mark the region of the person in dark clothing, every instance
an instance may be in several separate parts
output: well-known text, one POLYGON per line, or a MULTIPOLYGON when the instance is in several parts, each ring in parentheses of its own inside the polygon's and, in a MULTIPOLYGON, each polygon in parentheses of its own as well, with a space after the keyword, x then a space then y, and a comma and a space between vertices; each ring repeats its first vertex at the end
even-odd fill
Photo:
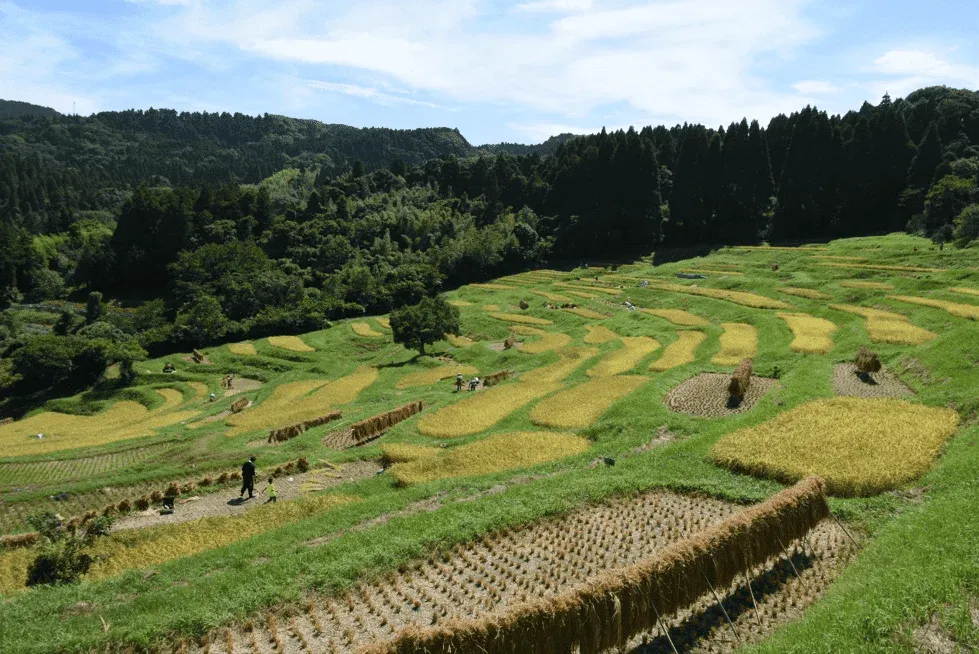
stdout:
POLYGON ((243 464, 241 474, 242 472, 242 487, 240 493, 240 497, 242 497, 247 489, 249 499, 254 498, 254 488, 256 469, 255 464, 256 456, 251 456, 249 460, 243 464))

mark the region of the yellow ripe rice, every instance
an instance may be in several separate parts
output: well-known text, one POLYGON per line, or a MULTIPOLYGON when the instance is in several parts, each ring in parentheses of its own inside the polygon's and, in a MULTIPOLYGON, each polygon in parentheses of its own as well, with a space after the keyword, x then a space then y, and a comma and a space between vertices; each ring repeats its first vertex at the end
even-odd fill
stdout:
POLYGON ((276 336, 268 338, 269 345, 283 349, 286 349, 298 352, 314 352, 315 350, 299 338, 295 336, 276 336))
POLYGON ((943 300, 913 296, 887 296, 891 299, 903 302, 936 308, 945 310, 952 315, 973 320, 979 320, 979 306, 975 305, 963 304, 955 303, 943 300))
POLYGON ((429 457, 436 456, 442 451, 441 448, 429 446, 403 443, 386 443, 381 445, 382 461, 389 465, 396 463, 403 463, 429 457))
POLYGON ((696 351, 706 338, 706 334, 699 331, 679 331, 677 340, 667 346, 663 352, 661 357, 649 365, 649 370, 661 372, 695 361, 696 351))
POLYGON ((588 299, 596 299, 599 297, 596 295, 591 293, 587 293, 579 291, 568 291, 568 294, 579 298, 588 299))
POLYGON ((187 385, 192 388, 194 392, 194 396, 187 402, 191 402, 195 400, 200 400, 204 398, 208 393, 209 389, 207 385, 200 382, 187 382, 187 385))
POLYGON ((502 471, 528 467, 564 458, 585 452, 591 445, 587 439, 572 434, 545 432, 516 432, 496 435, 451 449, 440 456, 426 457, 409 462, 395 464, 388 471, 403 485, 457 477, 489 474, 502 471))
POLYGON ((934 339, 938 335, 912 324, 906 316, 897 313, 852 305, 830 305, 830 308, 864 317, 867 321, 867 329, 870 339, 874 342, 890 343, 912 345, 919 345, 934 339))
POLYGON ((351 324, 352 331, 358 336, 368 338, 379 338, 385 335, 372 329, 368 323, 364 322, 355 322, 351 324))
POLYGON ((849 269, 877 270, 886 271, 913 272, 947 272, 949 269, 941 268, 932 268, 912 266, 887 265, 875 264, 841 263, 825 262, 816 264, 822 266, 849 269))
POLYGON ((601 344, 620 338, 616 334, 603 325, 595 325, 589 324, 585 326, 587 333, 583 340, 587 344, 601 344))
POLYGON ((817 299, 821 300, 830 299, 829 295, 813 289, 793 287, 780 287, 778 290, 783 293, 790 295, 816 300, 817 299))
POLYGON ((685 269, 679 271, 683 273, 709 275, 732 276, 744 276, 743 272, 731 270, 696 269, 685 269))
POLYGON ((494 318, 501 321, 524 324, 544 326, 554 324, 552 321, 524 314, 494 313, 490 313, 489 315, 494 318))
POLYGON ((507 383, 471 393, 464 399, 432 413, 424 414, 418 423, 418 430, 424 434, 441 438, 453 438, 478 433, 488 429, 515 411, 536 399, 560 388, 560 384, 520 383, 507 383))
POLYGON ((857 261, 855 262, 866 261, 865 257, 846 256, 832 255, 810 255, 810 258, 815 259, 825 260, 848 261, 857 261))
POLYGON ((650 281, 650 288, 667 291, 701 296, 731 302, 737 304, 754 308, 771 309, 787 309, 791 307, 784 302, 763 296, 748 292, 709 288, 656 281, 650 281))
POLYGON ((488 304, 483 306, 483 310, 487 311, 488 312, 498 312, 501 310, 500 309, 499 305, 495 304, 488 304))
POLYGON ((460 336, 450 334, 445 337, 453 347, 460 348, 468 347, 476 342, 464 336, 458 335, 460 336))
POLYGON ((464 300, 453 299, 448 301, 449 304, 458 307, 468 307, 472 306, 472 303, 464 300))
POLYGON ((960 416, 954 410, 922 405, 902 400, 841 397, 813 401, 797 407, 755 427, 741 430, 724 437, 713 446, 712 455, 715 462, 733 469, 790 483, 810 475, 818 475, 826 481, 828 491, 834 495, 851 496, 871 495, 898 487, 915 479, 927 472, 940 449, 957 428, 960 416))
POLYGON ((254 356, 258 354, 255 347, 252 343, 247 342, 243 343, 234 343, 228 345, 228 350, 233 354, 240 356, 254 356))
POLYGON ((615 377, 593 379, 546 398, 534 407, 530 414, 530 419, 533 424, 541 426, 562 429, 582 429, 593 425, 605 410, 649 380, 646 376, 617 376, 615 377))
POLYGON ((587 319, 598 320, 603 320, 610 317, 606 315, 584 307, 576 307, 574 308, 567 308, 566 311, 587 319))
POLYGON ((828 247, 808 246, 789 247, 787 246, 729 246, 733 249, 737 250, 760 251, 784 251, 819 252, 828 251, 828 247))
POLYGON ((717 365, 728 366, 736 366, 745 358, 753 358, 757 355, 758 341, 758 331, 753 325, 742 323, 722 323, 723 333, 720 338, 721 351, 713 357, 712 362, 717 365))
POLYGON ((807 353, 828 353, 833 347, 832 335, 837 329, 835 324, 827 320, 802 313, 781 313, 777 315, 786 322, 795 337, 790 346, 792 350, 807 353))
POLYGON ((469 285, 470 287, 475 288, 487 290, 518 290, 514 287, 501 284, 487 283, 474 283, 469 285))
POLYGON ((597 348, 579 347, 562 349, 558 352, 559 360, 555 363, 524 373, 521 377, 521 381, 527 383, 540 383, 544 384, 560 382, 578 368, 589 359, 597 355, 599 351, 597 348))
POLYGON ((862 289, 885 290, 893 290, 894 286, 888 283, 863 281, 845 281, 840 282, 840 286, 847 288, 862 289))
POLYGON ((640 312, 664 319, 677 325, 686 326, 703 326, 709 324, 708 321, 701 317, 687 311, 679 309, 661 309, 637 308, 640 312))
POLYGON ((641 336, 639 337, 621 337, 623 347, 612 351, 600 360, 597 364, 587 371, 589 377, 609 377, 630 371, 645 357, 660 347, 660 342, 650 337, 641 336))
POLYGON ((622 293, 622 290, 618 289, 612 289, 598 286, 580 285, 571 284, 569 283, 558 282, 553 285, 555 286, 570 289, 581 292, 597 293, 609 295, 618 295, 622 293))
POLYGON ((440 365, 423 371, 411 373, 399 379, 396 385, 397 389, 403 389, 420 386, 424 386, 436 384, 443 380, 453 378, 459 373, 466 375, 476 374, 479 370, 473 366, 462 364, 453 364, 451 365, 440 365))
POLYGON ((361 392, 373 384, 377 380, 378 372, 376 368, 364 366, 345 377, 329 382, 322 380, 309 380, 280 385, 273 392, 272 396, 248 411, 229 416, 226 422, 232 428, 227 435, 232 436, 256 429, 267 429, 292 425, 324 415, 337 407, 354 401, 361 392))
POLYGON ((391 329, 390 321, 388 317, 376 317, 375 320, 379 326, 385 329, 391 329))
POLYGON ((571 337, 565 334, 557 332, 551 332, 524 326, 511 326, 511 331, 517 334, 525 336, 538 336, 540 339, 530 343, 525 343, 520 345, 519 349, 523 352, 531 354, 536 354, 565 347, 571 342, 571 337))
POLYGON ((572 300, 566 296, 541 290, 532 289, 528 292, 542 297, 553 302, 568 303, 572 302, 572 300))
POLYGON ((955 287, 947 289, 952 292, 962 294, 975 296, 979 296, 979 289, 968 288, 964 287, 955 287))

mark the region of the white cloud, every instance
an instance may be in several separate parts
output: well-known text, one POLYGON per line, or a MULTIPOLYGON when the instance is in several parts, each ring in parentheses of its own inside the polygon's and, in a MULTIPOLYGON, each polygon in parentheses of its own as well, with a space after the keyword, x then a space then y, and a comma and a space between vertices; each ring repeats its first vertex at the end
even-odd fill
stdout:
POLYGON ((835 94, 840 92, 841 88, 827 81, 813 80, 805 80, 792 85, 792 88, 802 94, 808 95, 813 94, 835 94))
POLYGON ((946 84, 974 88, 979 87, 979 67, 951 62, 942 54, 933 51, 921 50, 898 50, 888 50, 875 60, 867 71, 877 75, 866 87, 879 98, 886 92, 895 97, 902 97, 915 90, 926 86, 946 84))
POLYGON ((383 92, 376 89, 352 84, 325 82, 314 80, 306 80, 305 83, 311 88, 324 91, 337 93, 366 99, 381 105, 388 106, 399 104, 406 104, 439 109, 444 108, 439 105, 406 97, 383 92))
POLYGON ((539 0, 535 1, 519 4, 513 9, 519 12, 549 13, 547 12, 562 13, 584 11, 591 9, 593 5, 592 0, 539 0))

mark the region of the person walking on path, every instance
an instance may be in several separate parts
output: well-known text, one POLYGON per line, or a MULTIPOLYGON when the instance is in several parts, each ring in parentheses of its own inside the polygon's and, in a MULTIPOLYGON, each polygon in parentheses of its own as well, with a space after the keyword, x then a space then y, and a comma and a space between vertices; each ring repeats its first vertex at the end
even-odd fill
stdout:
POLYGON ((256 470, 255 463, 256 457, 253 455, 243 464, 241 472, 242 476, 242 487, 240 493, 240 497, 242 497, 247 489, 248 492, 248 498, 250 499, 254 497, 254 486, 256 470))
POLYGON ((277 503, 277 495, 276 490, 274 486, 274 478, 269 476, 268 481, 268 485, 265 492, 268 496, 266 503, 277 503))
POLYGON ((455 384, 456 388, 456 392, 461 392, 464 384, 463 376, 462 373, 457 373, 455 384))

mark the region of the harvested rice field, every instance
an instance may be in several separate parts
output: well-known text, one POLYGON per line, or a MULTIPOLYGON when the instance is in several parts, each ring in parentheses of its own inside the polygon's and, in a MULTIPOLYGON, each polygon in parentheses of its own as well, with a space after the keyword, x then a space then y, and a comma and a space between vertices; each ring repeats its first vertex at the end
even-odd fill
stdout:
POLYGON ((624 337, 620 339, 622 344, 621 348, 614 350, 601 359, 596 365, 589 369, 587 374, 592 377, 608 377, 628 372, 634 369, 640 361, 660 347, 660 342, 650 337, 642 336, 638 337, 624 337))
POLYGON ((517 325, 511 327, 511 331, 516 334, 527 337, 535 337, 533 341, 522 343, 519 347, 520 350, 528 354, 538 354, 549 351, 561 349, 570 344, 572 339, 569 335, 558 332, 551 332, 524 326, 517 325))
POLYGON ((979 320, 979 306, 968 304, 955 303, 938 299, 913 296, 908 296, 896 295, 894 296, 887 296, 891 299, 906 303, 930 307, 944 310, 951 315, 972 320, 979 320))
POLYGON ((420 386, 429 386, 445 380, 454 379, 459 372, 465 376, 473 375, 477 373, 478 369, 473 366, 462 364, 443 364, 421 371, 407 374, 398 381, 396 385, 397 389, 405 389, 420 386))
POLYGON ((941 448, 959 425, 959 414, 949 409, 923 406, 903 400, 841 397, 813 401, 790 410, 759 426, 742 430, 724 437, 713 446, 712 455, 716 463, 750 474, 791 482, 809 475, 818 475, 824 479, 831 494, 847 497, 869 496, 897 488, 918 478, 928 470, 941 448))
POLYGON ((228 350, 233 354, 241 356, 254 356, 258 354, 255 347, 252 343, 234 343, 228 345, 228 350))
POLYGON ((418 430, 424 434, 441 438, 453 438, 478 433, 491 427, 518 409, 541 397, 559 389, 561 385, 554 383, 522 383, 518 382, 496 386, 478 391, 465 399, 449 405, 433 413, 427 413, 418 421, 418 430))
POLYGON ((817 300, 823 300, 830 299, 831 296, 818 290, 805 288, 793 287, 779 287, 778 290, 782 293, 803 298, 817 300))
POLYGON ((677 335, 677 339, 667 346, 660 357, 649 365, 649 371, 662 372, 693 362, 696 357, 696 351, 706 339, 706 334, 699 331, 680 331, 677 335))
POLYGON ((787 309, 791 307, 784 302, 749 292, 709 288, 703 288, 692 285, 685 285, 655 281, 650 283, 652 288, 677 293, 702 296, 725 301, 753 308, 768 309, 787 309))
POLYGON ((530 414, 530 421, 536 425, 559 429, 583 429, 591 426, 598 420, 602 413, 615 403, 647 382, 648 378, 640 376, 617 376, 598 378, 578 385, 544 399, 533 408, 530 414))
POLYGON ((665 309, 637 308, 640 312, 661 318, 679 326, 704 326, 710 323, 705 319, 682 309, 665 309))
POLYGON ((731 379, 730 375, 718 373, 703 373, 686 381, 669 391, 663 401, 672 411, 702 417, 724 417, 747 412, 761 399, 776 382, 771 379, 756 376, 752 376, 747 392, 740 401, 732 401, 729 395, 728 388, 731 379))
POLYGON ((824 354, 830 351, 833 347, 832 335, 837 331, 837 326, 828 320, 801 313, 779 313, 779 317, 786 322, 793 335, 793 339, 790 346, 793 351, 814 354, 824 354))
POLYGON ((269 337, 268 341, 271 346, 296 352, 314 352, 315 350, 299 338, 295 336, 276 336, 274 337, 269 337))
POLYGON ((758 350, 758 330, 752 325, 741 323, 722 323, 723 332, 719 339, 721 349, 712 359, 712 363, 724 366, 736 366, 745 358, 754 358, 758 350))
POLYGON ((872 342, 912 345, 920 345, 928 342, 936 338, 936 334, 925 329, 913 325, 907 317, 897 313, 876 309, 851 305, 830 305, 830 308, 864 317, 867 322, 868 334, 872 342))
POLYGON ((868 398, 906 398, 914 395, 913 391, 891 373, 885 370, 874 373, 860 374, 853 363, 842 363, 833 367, 832 391, 839 396, 844 396, 868 398))

